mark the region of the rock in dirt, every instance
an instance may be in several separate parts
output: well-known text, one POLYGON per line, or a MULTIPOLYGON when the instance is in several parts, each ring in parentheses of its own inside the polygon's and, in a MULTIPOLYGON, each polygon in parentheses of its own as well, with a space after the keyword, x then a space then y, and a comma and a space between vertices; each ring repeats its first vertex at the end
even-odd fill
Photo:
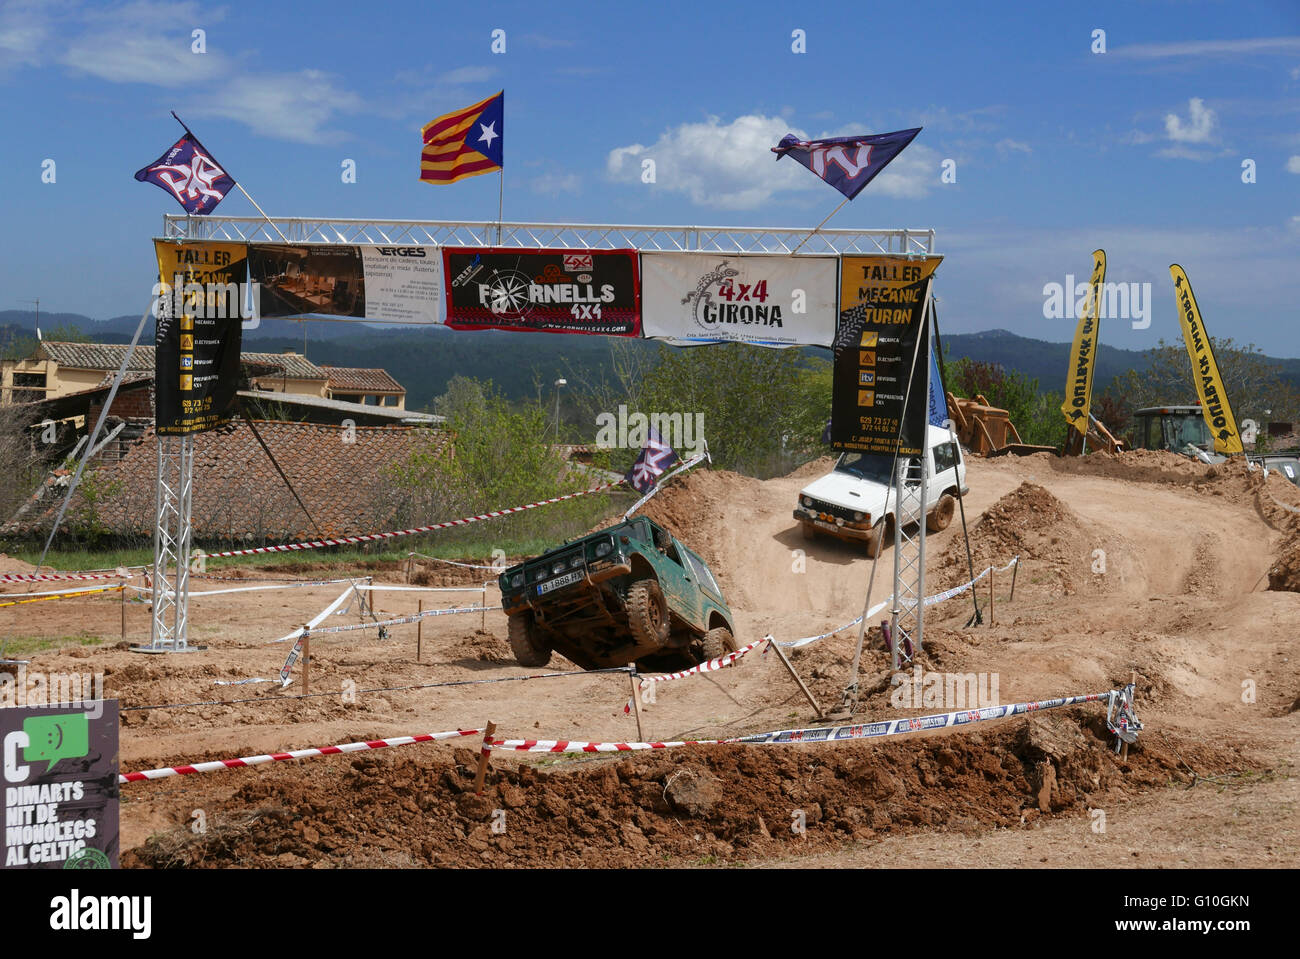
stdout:
POLYGON ((717 805, 722 799, 722 789, 719 780, 703 766, 688 764, 675 769, 665 780, 664 793, 673 809, 688 816, 706 818, 712 815, 717 805))

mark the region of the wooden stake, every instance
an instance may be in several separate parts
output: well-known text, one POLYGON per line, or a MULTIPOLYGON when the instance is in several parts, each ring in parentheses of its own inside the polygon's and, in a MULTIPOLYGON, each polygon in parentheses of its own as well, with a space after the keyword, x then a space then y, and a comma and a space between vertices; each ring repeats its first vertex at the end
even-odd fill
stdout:
POLYGON ((310 695, 310 665, 311 661, 310 648, 310 641, 309 634, 305 633, 303 637, 303 696, 310 695))
POLYGON ((487 589, 490 581, 483 583, 482 603, 483 609, 481 615, 481 631, 486 632, 486 618, 487 596, 487 589))
POLYGON ((1018 557, 1013 568, 1013 572, 1011 588, 1009 599, 1009 601, 1014 601, 1014 594, 1016 581, 1019 565, 1019 559, 1018 557))
POLYGON ((633 710, 636 718, 638 742, 645 742, 642 728, 642 710, 640 694, 640 680, 634 665, 629 673, 632 695, 633 710))
MULTIPOLYGON (((423 621, 422 618, 417 620, 417 663, 421 661, 422 651, 422 625, 423 621)), ((423 600, 418 601, 418 612, 423 613, 423 600)))
POLYGON ((988 625, 993 625, 993 577, 997 576, 996 570, 988 569, 988 625))
POLYGON ((783 650, 777 641, 769 637, 768 642, 771 649, 775 650, 780 661, 795 681, 802 692, 813 707, 817 719, 825 719, 824 714, 812 694, 797 673, 783 650))
POLYGON ((408 553, 408 558, 406 566, 406 582, 409 586, 411 582, 411 578, 413 558, 413 554, 408 553))
POLYGON ((495 723, 489 722, 486 727, 475 780, 475 795, 481 795, 484 787, 485 777, 491 753, 489 743, 495 732, 496 728, 495 723))

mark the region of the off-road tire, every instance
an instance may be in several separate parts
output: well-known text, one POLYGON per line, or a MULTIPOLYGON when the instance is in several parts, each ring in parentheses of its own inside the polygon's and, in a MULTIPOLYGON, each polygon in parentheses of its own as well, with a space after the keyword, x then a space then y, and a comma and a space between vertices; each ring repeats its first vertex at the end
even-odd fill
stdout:
POLYGON ((509 642, 517 662, 523 667, 544 667, 549 663, 552 655, 552 648, 535 622, 530 611, 510 615, 508 621, 508 632, 509 642))
POLYGON ((934 508, 926 517, 926 530, 930 533, 935 533, 943 531, 951 524, 956 508, 956 500, 950 493, 944 493, 934 508))
POLYGON ((629 588, 626 605, 627 609, 629 629, 638 647, 648 645, 658 648, 666 645, 670 630, 670 620, 668 607, 657 580, 651 576, 634 581, 629 588))
POLYGON ((703 638, 702 645, 703 656, 705 661, 717 658, 729 652, 735 652, 738 647, 731 631, 725 625, 708 630, 703 638))
POLYGON ((875 524, 864 543, 868 557, 875 558, 882 554, 886 540, 893 541, 893 517, 889 517, 875 524))
POLYGON ((817 535, 816 527, 810 521, 800 521, 800 529, 803 539, 811 541, 815 539, 817 535))

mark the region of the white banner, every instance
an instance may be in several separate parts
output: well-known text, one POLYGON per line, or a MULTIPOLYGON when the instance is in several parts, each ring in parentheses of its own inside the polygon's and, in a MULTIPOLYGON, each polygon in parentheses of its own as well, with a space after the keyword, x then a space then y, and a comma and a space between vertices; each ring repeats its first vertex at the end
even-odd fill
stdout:
POLYGON ((831 346, 838 310, 838 257, 757 254, 645 253, 641 254, 643 335, 685 344, 722 341, 775 346, 814 345, 831 346))

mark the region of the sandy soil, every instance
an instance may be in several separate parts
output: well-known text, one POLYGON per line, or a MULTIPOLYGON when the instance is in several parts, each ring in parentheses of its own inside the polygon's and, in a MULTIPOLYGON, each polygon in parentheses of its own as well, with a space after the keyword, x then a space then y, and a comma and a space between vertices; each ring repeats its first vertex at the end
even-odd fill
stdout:
MULTIPOLYGON (((830 746, 704 747, 604 758, 495 756, 484 798, 467 790, 475 756, 466 740, 126 785, 123 790, 123 848, 127 865, 299 866, 780 864, 825 865, 1296 865, 1300 663, 1300 537, 1296 532, 1300 490, 1233 465, 1210 468, 1165 453, 1059 460, 1047 455, 971 462, 965 506, 975 569, 1022 555, 1012 600, 1010 573, 996 577, 993 623, 968 629, 970 593, 927 611, 925 669, 995 674, 1002 703, 1108 690, 1137 675, 1143 737, 1124 762, 1112 754, 1099 707, 1083 707, 920 739, 830 746), (207 834, 189 830, 196 808, 208 818, 207 834), (489 829, 496 809, 505 809, 505 834, 489 829), (1106 813, 1106 833, 1094 832, 1096 808, 1106 813), (801 809, 807 831, 789 829, 801 809)), ((214 681, 276 676, 291 644, 271 642, 324 609, 345 586, 193 597, 191 639, 206 651, 163 658, 132 654, 119 642, 121 605, 116 596, 0 608, 0 634, 61 637, 90 632, 110 642, 33 655, 31 671, 101 671, 123 707, 225 701, 221 704, 123 712, 122 769, 127 770, 495 723, 505 738, 635 740, 627 676, 605 675, 394 690, 411 684, 501 680, 535 673, 513 664, 500 611, 426 619, 417 663, 415 626, 317 637, 312 646, 312 699, 300 699, 302 670, 284 693, 274 684, 219 686, 214 681)), ((861 549, 831 540, 803 541, 790 514, 796 494, 820 469, 815 465, 767 483, 719 472, 688 473, 646 508, 710 561, 734 609, 740 641, 799 638, 842 625, 860 613, 872 565, 861 549)), ((770 653, 707 676, 660 685, 643 718, 646 739, 713 738, 814 723, 811 708, 770 653)), ((839 703, 857 635, 849 630, 794 653, 794 664, 824 707, 839 703)), ((862 721, 941 711, 897 708, 880 639, 870 633, 860 679, 862 721)), ((968 579, 965 543, 958 523, 929 539, 927 593, 968 579)), ((480 602, 482 593, 377 593, 378 615, 480 602)), ((481 586, 483 573, 430 566, 415 581, 444 586, 481 586)), ((340 574, 323 555, 298 567, 242 575, 305 579, 340 574)), ((127 642, 147 639, 148 609, 127 603, 127 642)), ((399 585, 405 572, 396 566, 348 571, 399 585)), ((876 573, 873 597, 886 595, 893 563, 887 549, 876 573)), ((330 624, 361 621, 355 599, 330 624)), ((194 590, 240 584, 195 579, 194 590)))

